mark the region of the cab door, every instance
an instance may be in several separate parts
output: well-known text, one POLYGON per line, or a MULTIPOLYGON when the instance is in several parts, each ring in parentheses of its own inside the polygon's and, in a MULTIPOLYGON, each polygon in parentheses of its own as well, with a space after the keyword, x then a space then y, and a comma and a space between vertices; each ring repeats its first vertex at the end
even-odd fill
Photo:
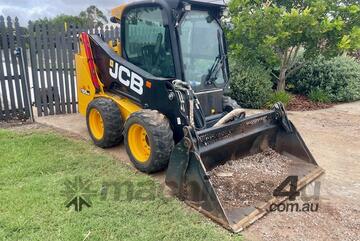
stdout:
POLYGON ((167 24, 166 17, 161 7, 157 5, 146 5, 133 7, 125 11, 122 23, 122 38, 124 58, 125 58, 131 63, 151 74, 157 77, 168 78, 175 78, 175 69, 171 43, 169 25, 167 24))

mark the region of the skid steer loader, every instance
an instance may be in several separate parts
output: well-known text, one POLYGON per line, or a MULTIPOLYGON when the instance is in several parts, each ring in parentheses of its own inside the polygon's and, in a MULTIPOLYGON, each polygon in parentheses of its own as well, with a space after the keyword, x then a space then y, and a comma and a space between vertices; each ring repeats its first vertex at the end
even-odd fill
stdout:
POLYGON ((225 95, 229 81, 229 70, 225 40, 220 21, 225 6, 211 3, 187 0, 146 0, 130 2, 112 10, 112 22, 119 25, 121 33, 117 40, 105 43, 102 36, 82 33, 80 37, 80 52, 75 55, 79 106, 80 113, 85 115, 90 136, 97 146, 105 148, 114 146, 123 141, 130 159, 136 168, 143 172, 150 173, 157 172, 166 168, 166 183, 177 196, 196 209, 232 231, 238 232, 266 213, 266 208, 273 203, 285 201, 277 198, 244 208, 226 208, 221 202, 209 176, 209 172, 218 166, 235 159, 258 153, 269 147, 282 154, 299 161, 300 165, 293 174, 299 177, 297 185, 298 190, 319 176, 322 172, 297 131, 288 118, 282 105, 277 103, 272 111, 248 117, 235 101, 225 95))

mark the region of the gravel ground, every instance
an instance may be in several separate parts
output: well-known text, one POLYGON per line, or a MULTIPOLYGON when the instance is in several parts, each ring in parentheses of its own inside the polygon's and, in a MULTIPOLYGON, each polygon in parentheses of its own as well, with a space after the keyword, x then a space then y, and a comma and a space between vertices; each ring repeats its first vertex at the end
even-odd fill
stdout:
POLYGON ((219 198, 226 209, 233 207, 246 207, 255 205, 261 202, 265 202, 272 198, 272 194, 274 189, 289 176, 289 172, 294 161, 278 153, 271 149, 251 156, 249 156, 241 159, 229 161, 223 165, 217 167, 211 171, 210 176, 219 198))
MULTIPOLYGON (((325 170, 325 174, 319 180, 321 184, 319 210, 316 212, 281 212, 277 211, 269 214, 256 222, 242 233, 246 240, 254 240, 258 241, 263 240, 301 240, 305 241, 320 240, 356 240, 360 240, 360 118, 360 102, 338 105, 325 110, 301 112, 289 112, 289 119, 294 123, 320 166, 325 170)), ((296 200, 301 205, 301 199, 296 200)))
MULTIPOLYGON (((317 212, 292 212, 288 213, 280 212, 275 212, 268 215, 264 218, 258 221, 245 232, 245 238, 248 240, 286 240, 290 241, 327 240, 332 240, 355 241, 359 240, 360 222, 360 210, 358 206, 346 204, 339 207, 335 207, 334 203, 323 201, 319 203, 319 208, 317 212)), ((303 202, 297 202, 302 206, 303 202)))

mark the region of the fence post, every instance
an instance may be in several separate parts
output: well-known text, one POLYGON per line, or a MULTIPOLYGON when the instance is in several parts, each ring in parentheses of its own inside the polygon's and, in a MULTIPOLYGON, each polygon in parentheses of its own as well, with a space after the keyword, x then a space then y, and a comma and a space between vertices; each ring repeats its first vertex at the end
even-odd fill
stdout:
POLYGON ((37 47, 35 31, 35 26, 30 20, 29 24, 29 28, 30 52, 30 59, 32 74, 33 85, 34 91, 34 96, 35 104, 37 108, 37 114, 39 117, 42 116, 40 88, 39 82, 38 69, 38 65, 36 53, 36 47, 37 47))
MULTIPOLYGON (((16 109, 14 93, 13 88, 14 90, 13 85, 11 77, 12 77, 10 62, 10 57, 9 52, 10 50, 8 41, 7 36, 9 36, 9 34, 8 30, 5 25, 5 21, 3 20, 4 21, 0 21, 0 32, 4 33, 2 36, 2 43, 4 55, 5 64, 7 80, 8 82, 10 102, 9 107, 9 115, 10 115, 14 117, 17 115, 14 112, 16 109)), ((9 17, 7 20, 9 21, 9 17)), ((5 75, 5 70, 4 73, 5 75)))
MULTIPOLYGON (((26 74, 24 74, 23 79, 24 77, 24 81, 23 81, 25 86, 26 92, 23 93, 27 96, 23 98, 27 100, 24 102, 27 102, 28 106, 27 108, 29 109, 30 118, 32 122, 36 122, 35 121, 32 108, 30 97, 30 89, 28 84, 28 80, 26 74)), ((23 49, 20 47, 18 47, 15 51, 14 55, 15 54, 19 59, 20 57, 21 65, 21 66, 25 67, 25 62, 24 58, 23 49)))
POLYGON ((43 87, 43 91, 47 92, 46 104, 49 109, 49 115, 54 115, 54 106, 53 101, 54 103, 53 96, 54 96, 53 91, 53 87, 51 79, 50 70, 49 46, 50 28, 49 24, 46 24, 42 25, 43 38, 43 42, 44 48, 43 46, 44 59, 45 67, 44 72, 45 70, 46 84, 47 88, 45 90, 43 87))
MULTIPOLYGON (((21 82, 21 90, 23 94, 23 98, 25 113, 25 115, 31 117, 30 108, 28 109, 26 108, 30 105, 31 108, 31 89, 29 81, 27 63, 27 61, 25 57, 23 63, 22 60, 17 60, 20 64, 19 72, 20 76, 19 75, 21 82), (26 95, 30 95, 28 99, 26 95), (28 87, 25 86, 27 85, 28 87)), ((26 51, 24 38, 26 37, 23 34, 22 30, 19 25, 19 21, 17 17, 15 19, 15 27, 17 47, 18 49, 20 46, 23 55, 26 56, 26 51)), ((15 53, 16 57, 18 57, 16 54, 16 50, 15 48, 15 53)))
MULTIPOLYGON (((5 73, 2 60, 2 56, 1 54, 0 72, 0 79, 3 101, 5 118, 4 119, 10 115, 10 112, 8 99, 7 90, 5 82, 5 73)), ((3 16, 0 16, 0 33, 4 33, 4 35, 6 35, 4 31, 4 20, 3 16)), ((2 39, 0 35, 0 40, 3 51, 5 51, 5 48, 2 39)), ((1 111, 2 112, 3 112, 2 108, 1 111)))

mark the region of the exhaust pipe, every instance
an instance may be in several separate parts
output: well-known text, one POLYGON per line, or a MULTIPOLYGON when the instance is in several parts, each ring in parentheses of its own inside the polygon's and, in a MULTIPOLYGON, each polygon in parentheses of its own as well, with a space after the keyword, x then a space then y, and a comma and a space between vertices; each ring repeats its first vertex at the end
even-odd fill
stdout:
POLYGON ((215 187, 212 172, 216 168, 229 162, 264 152, 269 148, 284 156, 292 161, 292 165, 284 176, 298 176, 297 186, 299 191, 301 189, 324 173, 323 169, 319 167, 300 135, 294 126, 288 119, 282 103, 280 103, 275 105, 273 110, 268 112, 233 121, 219 126, 215 126, 206 130, 196 131, 190 127, 184 127, 184 137, 175 147, 170 159, 166 177, 166 183, 175 195, 192 207, 199 211, 233 232, 239 232, 266 214, 271 204, 278 204, 285 201, 287 197, 271 197, 268 201, 263 201, 244 207, 231 207, 222 203, 219 193, 215 187))

